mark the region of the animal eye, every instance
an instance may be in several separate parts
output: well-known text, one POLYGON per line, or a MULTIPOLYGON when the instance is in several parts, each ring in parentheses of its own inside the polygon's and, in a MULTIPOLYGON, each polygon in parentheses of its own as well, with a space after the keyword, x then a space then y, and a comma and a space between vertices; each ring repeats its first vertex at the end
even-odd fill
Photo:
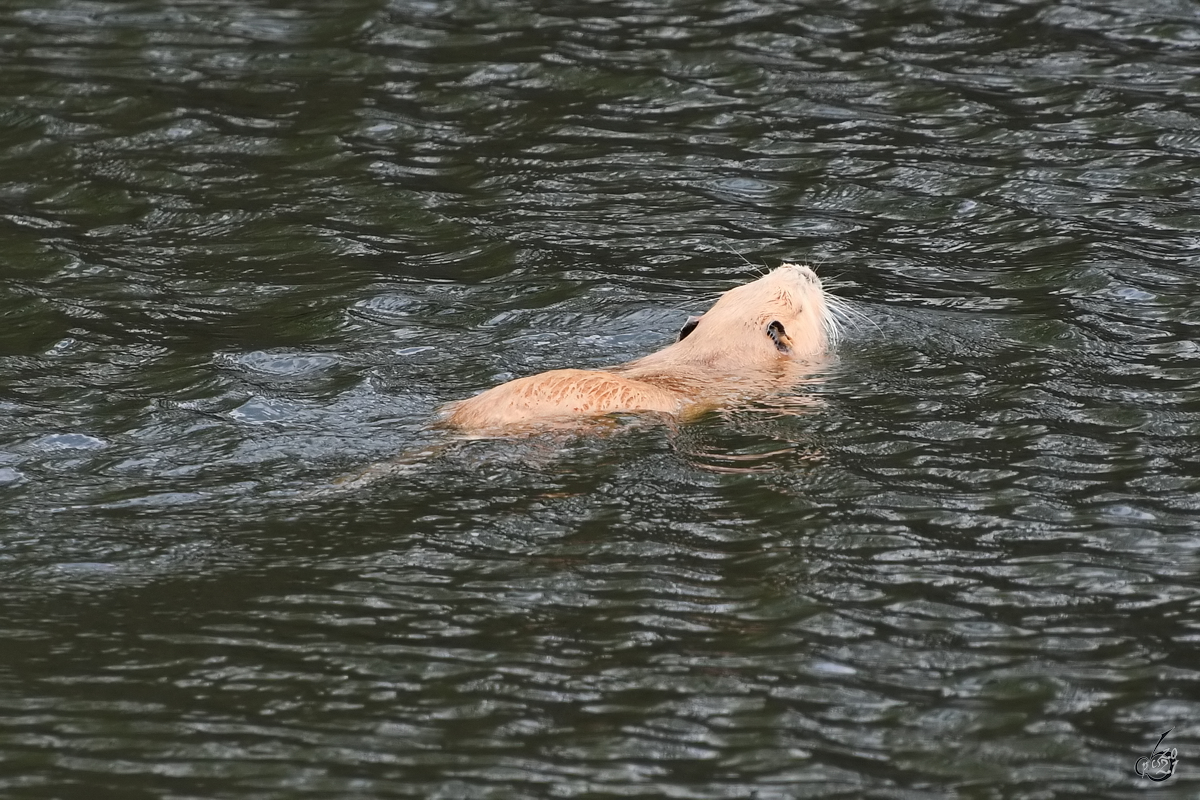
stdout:
POLYGON ((688 319, 680 330, 677 341, 681 341, 694 331, 701 319, 701 316, 691 316, 688 319))
POLYGON ((787 343, 785 330, 782 324, 778 320, 774 320, 767 325, 766 331, 778 350, 782 353, 790 353, 790 348, 787 343))

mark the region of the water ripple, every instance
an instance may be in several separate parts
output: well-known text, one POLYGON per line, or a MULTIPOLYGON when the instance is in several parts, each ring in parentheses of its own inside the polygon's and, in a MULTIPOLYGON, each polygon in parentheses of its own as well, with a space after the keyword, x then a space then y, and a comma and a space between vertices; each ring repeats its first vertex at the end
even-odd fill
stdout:
POLYGON ((0 620, 0 759, 20 767, 0 778, 0 795, 265 796, 471 797, 640 795, 681 797, 1123 797, 1140 788, 1131 766, 1168 727, 1181 764, 1167 791, 1194 790, 1197 611, 1197 270, 1195 10, 1185 4, 950 2, 895 5, 868 0, 795 8, 765 0, 695 5, 628 0, 570 8, 430 2, 145 5, 69 0, 0 10, 0 226, 5 230, 0 341, 0 568, 7 594, 0 620), (865 321, 851 329, 830 367, 793 393, 674 426, 628 418, 584 435, 460 441, 426 427, 438 406, 509 378, 558 367, 604 368, 662 347, 719 292, 791 259, 810 260, 865 321), (318 490, 374 464, 380 474, 351 491, 318 490))

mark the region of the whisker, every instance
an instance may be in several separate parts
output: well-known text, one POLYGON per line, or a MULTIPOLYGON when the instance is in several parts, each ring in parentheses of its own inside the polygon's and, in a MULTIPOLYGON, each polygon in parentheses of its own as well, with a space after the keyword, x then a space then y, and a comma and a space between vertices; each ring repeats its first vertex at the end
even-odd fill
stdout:
MULTIPOLYGON (((758 268, 742 254, 733 249, 724 242, 719 242, 720 245, 730 253, 738 257, 752 270, 752 274, 758 268)), ((761 277, 761 274, 756 274, 755 277, 761 277)))
POLYGON ((869 323, 873 322, 865 313, 857 309, 847 307, 844 303, 836 302, 831 304, 827 304, 831 311, 839 317, 837 318, 850 322, 860 322, 869 323))
POLYGON ((840 326, 849 327, 870 326, 878 332, 882 332, 881 326, 865 312, 853 306, 843 298, 830 295, 826 297, 826 304, 831 313, 831 317, 835 319, 840 326))

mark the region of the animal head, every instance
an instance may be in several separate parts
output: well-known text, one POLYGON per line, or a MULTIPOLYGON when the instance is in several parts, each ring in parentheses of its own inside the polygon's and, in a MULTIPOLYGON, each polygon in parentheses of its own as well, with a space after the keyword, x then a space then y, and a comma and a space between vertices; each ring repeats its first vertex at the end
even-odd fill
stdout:
POLYGON ((677 344, 672 347, 682 357, 714 363, 724 362, 766 364, 782 359, 803 360, 815 358, 824 353, 836 337, 836 327, 820 281, 811 269, 804 265, 784 264, 761 278, 728 291, 704 315, 690 318, 681 330, 677 344))

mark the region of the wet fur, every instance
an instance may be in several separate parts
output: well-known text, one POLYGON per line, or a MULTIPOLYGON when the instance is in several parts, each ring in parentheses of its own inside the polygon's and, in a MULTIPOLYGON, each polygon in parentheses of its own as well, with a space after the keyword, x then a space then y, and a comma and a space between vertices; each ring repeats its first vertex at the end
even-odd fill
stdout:
POLYGON ((562 369, 513 380, 468 399, 449 404, 442 409, 444 425, 466 431, 488 431, 541 426, 621 412, 653 412, 686 417, 740 398, 758 395, 783 387, 803 376, 805 366, 817 361, 827 349, 835 331, 821 283, 808 267, 786 264, 762 277, 725 293, 709 311, 684 328, 677 342, 643 358, 605 370, 562 369))

